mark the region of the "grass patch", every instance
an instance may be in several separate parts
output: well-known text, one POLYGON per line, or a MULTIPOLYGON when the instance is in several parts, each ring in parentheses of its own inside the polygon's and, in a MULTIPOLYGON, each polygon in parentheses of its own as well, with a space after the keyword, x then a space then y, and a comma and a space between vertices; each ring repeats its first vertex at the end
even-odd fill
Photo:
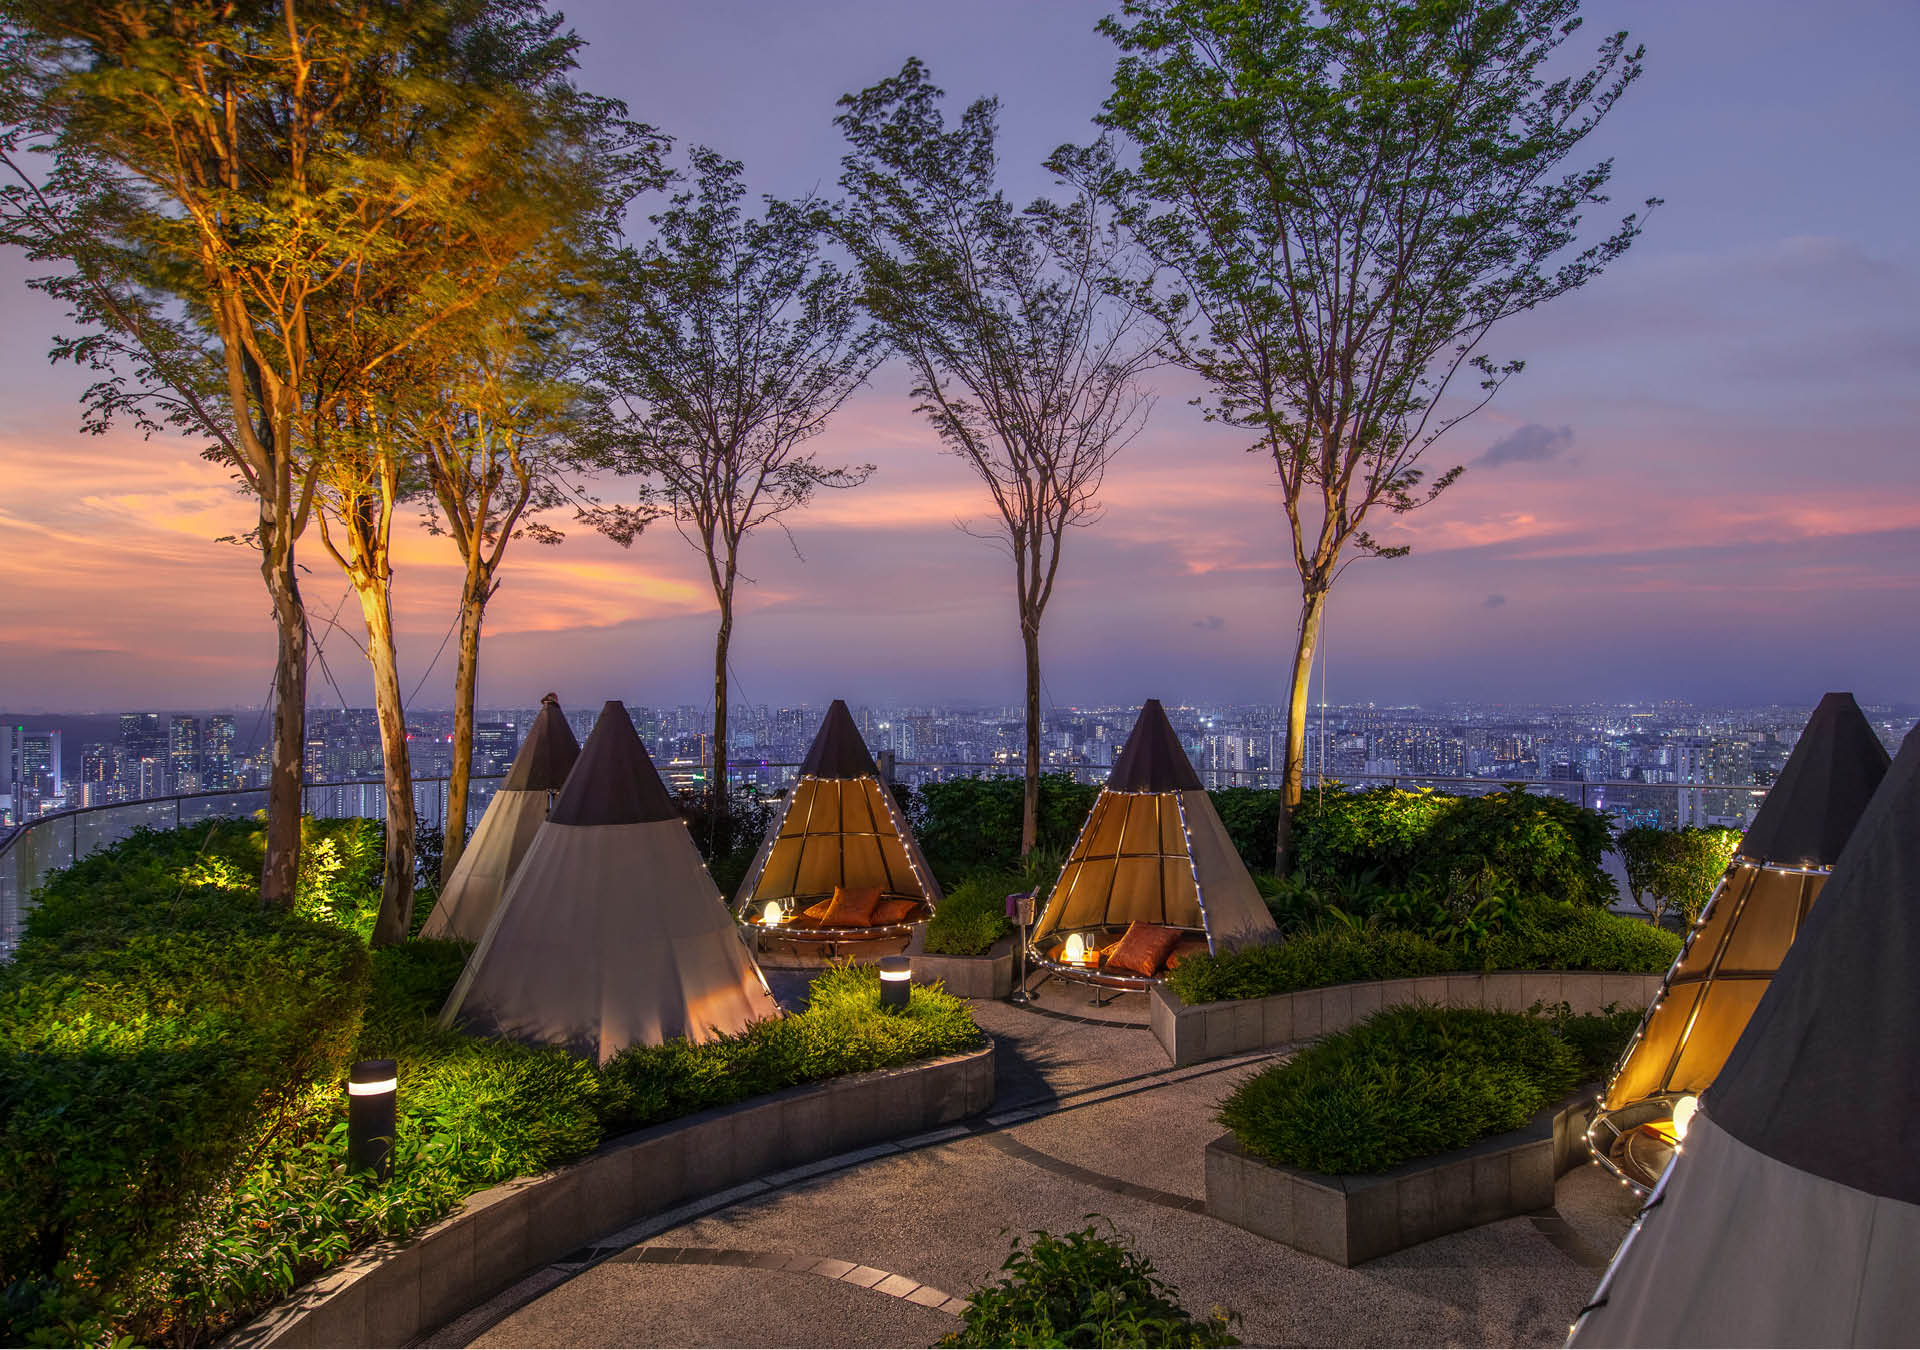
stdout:
POLYGON ((1189 958, 1168 976, 1168 985, 1187 1005, 1251 998, 1351 982, 1406 978, 1454 972, 1501 970, 1580 970, 1663 974, 1678 954, 1681 937, 1627 916, 1564 902, 1538 905, 1510 929, 1475 942, 1447 942, 1389 927, 1327 928, 1285 941, 1189 958))
POLYGON ((971 1049, 982 1041, 963 1001, 918 987, 905 1014, 882 1013, 874 971, 836 967, 817 980, 809 1010, 694 1049, 681 1042, 630 1051, 601 1068, 555 1050, 475 1038, 433 1023, 466 958, 461 944, 417 941, 371 953, 364 942, 378 904, 378 871, 360 865, 368 822, 328 823, 308 836, 337 846, 314 849, 292 914, 258 906, 259 834, 248 821, 140 834, 50 878, 13 964, 0 969, 0 1170, 9 1191, 0 1221, 0 1344, 206 1343, 373 1240, 403 1236, 451 1212, 472 1192, 579 1157, 613 1134, 804 1082, 971 1049), (346 1171, 344 1068, 355 1058, 398 1060, 398 1126, 393 1179, 382 1183, 346 1171))
POLYGON ((926 927, 925 950, 931 954, 955 956, 982 956, 997 942, 1015 928, 1005 915, 1005 896, 1023 890, 1018 873, 993 869, 975 873, 946 895, 926 927))
POLYGON ((1520 1127, 1538 1111, 1604 1071, 1623 1048, 1639 1018, 1637 1011, 1575 1018, 1562 1006, 1546 1017, 1474 1009, 1390 1008, 1345 1032, 1326 1038, 1290 1060, 1247 1079, 1224 1101, 1219 1118, 1249 1152, 1272 1162, 1329 1175, 1362 1175, 1383 1172, 1413 1159, 1444 1153, 1520 1127))

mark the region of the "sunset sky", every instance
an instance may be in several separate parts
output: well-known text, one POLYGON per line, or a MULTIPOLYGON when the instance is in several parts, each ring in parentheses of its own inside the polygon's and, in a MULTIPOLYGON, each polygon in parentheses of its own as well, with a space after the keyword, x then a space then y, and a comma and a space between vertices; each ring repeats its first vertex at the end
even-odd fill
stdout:
MULTIPOLYGON (((1489 408, 1434 449, 1434 466, 1469 465, 1459 486, 1379 533, 1415 547, 1407 560, 1357 563, 1334 592, 1328 631, 1329 696, 1335 701, 1656 699, 1809 702, 1831 687, 1875 701, 1920 699, 1920 176, 1914 172, 1920 6, 1589 0, 1583 48, 1622 26, 1648 46, 1647 74, 1581 155, 1616 158, 1615 203, 1590 221, 1597 228, 1651 194, 1667 199, 1632 252, 1586 290, 1495 331, 1488 352, 1529 362, 1489 408)), ((61 315, 22 285, 26 263, 0 256, 0 558, 0 707, 13 712, 259 704, 271 673, 271 622, 252 556, 214 539, 247 527, 246 504, 189 443, 77 432, 79 375, 43 359, 61 315)), ((1007 188, 1022 199, 1047 186, 1036 162, 1058 142, 1087 137, 1114 64, 1111 44, 1093 31, 1103 0, 596 1, 567 7, 589 47, 581 80, 677 138, 741 158, 756 192, 832 191, 841 153, 833 102, 920 55, 955 101, 1000 95, 1007 188)), ((736 695, 745 701, 1013 701, 1021 685, 1010 563, 954 523, 984 520, 985 493, 914 418, 900 369, 888 365, 818 443, 832 461, 876 463, 874 479, 792 518, 800 558, 776 532, 751 543, 735 647, 736 695)), ((1279 700, 1298 600, 1270 465, 1188 406, 1194 384, 1161 371, 1152 422, 1108 476, 1105 520, 1073 536, 1042 639, 1051 701, 1279 700)), ((557 549, 517 543, 488 621, 481 702, 526 705, 552 687, 571 705, 697 702, 710 692, 712 599, 692 551, 668 529, 624 550, 577 532, 557 549)), ((453 615, 458 574, 451 545, 414 530, 397 546, 401 643, 408 688, 426 671, 453 615)), ((346 586, 316 540, 304 549, 309 607, 331 615, 346 586)), ((351 701, 368 702, 364 663, 344 638, 329 638, 326 656, 351 701)), ((423 686, 419 705, 447 703, 450 652, 423 686)), ((635 234, 658 199, 636 204, 635 234)))

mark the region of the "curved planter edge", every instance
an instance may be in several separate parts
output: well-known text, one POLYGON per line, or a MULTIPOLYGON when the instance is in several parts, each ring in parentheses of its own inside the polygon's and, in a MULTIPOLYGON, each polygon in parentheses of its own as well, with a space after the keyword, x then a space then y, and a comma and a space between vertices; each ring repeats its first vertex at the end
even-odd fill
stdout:
POLYGON ((1208 1214, 1222 1221, 1342 1266, 1352 1266, 1453 1232, 1551 1207, 1557 1178, 1584 1159, 1583 1135, 1600 1085, 1591 1083, 1539 1112, 1521 1128, 1372 1176, 1332 1176, 1278 1165, 1248 1154, 1230 1132, 1206 1145, 1205 1182, 1208 1214))
POLYGON ((919 1134, 987 1111, 994 1099, 994 1046, 990 1038, 983 1048, 960 1055, 803 1085, 655 1126, 606 1142, 591 1155, 552 1171, 512 1181, 469 1196, 458 1210, 404 1242, 379 1243, 296 1291, 225 1340, 231 1347, 404 1346, 592 1240, 755 1178, 880 1142, 919 1134))
POLYGON ((1568 1003, 1576 1014, 1599 1012, 1610 1004, 1645 1008, 1657 995, 1663 975, 1581 971, 1456 972, 1408 979, 1348 983, 1251 999, 1187 1006, 1162 983, 1150 991, 1149 1016, 1152 1032, 1177 1067, 1312 1039, 1353 1026, 1385 1007, 1411 1003, 1524 1011, 1535 1003, 1568 1003))

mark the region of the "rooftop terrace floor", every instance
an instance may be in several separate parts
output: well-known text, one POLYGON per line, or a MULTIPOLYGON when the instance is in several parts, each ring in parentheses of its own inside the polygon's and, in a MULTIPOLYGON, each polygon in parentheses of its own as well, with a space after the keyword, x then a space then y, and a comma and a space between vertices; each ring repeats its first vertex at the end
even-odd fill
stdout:
POLYGON ((750 1185, 607 1237, 445 1327, 424 1344, 495 1346, 682 1346, 929 1345, 957 1327, 958 1299, 995 1274, 1014 1237, 1036 1227, 1066 1233, 1103 1214, 1148 1256, 1193 1312, 1221 1305, 1242 1315, 1238 1336, 1248 1345, 1559 1345, 1629 1223, 1635 1203, 1596 1168, 1579 1167, 1558 1182, 1555 1209, 1447 1236, 1347 1270, 1209 1218, 1204 1211, 1203 1147, 1221 1132, 1214 1108, 1235 1081, 1287 1051, 1173 1070, 1145 1027, 1144 999, 1136 995, 1097 1009, 1085 990, 1049 984, 1033 1012, 1002 1003, 975 1003, 975 1016, 998 1043, 999 1096, 993 1114, 902 1151, 886 1146, 750 1185))

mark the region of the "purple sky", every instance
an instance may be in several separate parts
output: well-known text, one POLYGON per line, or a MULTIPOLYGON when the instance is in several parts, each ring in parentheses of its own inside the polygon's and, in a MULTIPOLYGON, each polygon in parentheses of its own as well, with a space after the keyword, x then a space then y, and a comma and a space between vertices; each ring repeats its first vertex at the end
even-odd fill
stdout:
MULTIPOLYGON (((1920 695, 1920 261, 1913 242, 1919 8, 1907 4, 1595 3, 1583 46, 1622 26, 1648 45, 1647 74, 1588 147, 1616 159, 1616 207, 1656 193, 1667 200, 1631 254, 1585 291, 1496 330, 1489 351, 1529 363, 1492 406, 1435 448, 1436 463, 1471 465, 1458 487, 1389 532, 1415 545, 1410 559, 1356 564, 1335 592, 1328 631, 1330 698, 1403 701, 1450 697, 1809 702, 1828 687, 1883 701, 1920 695)), ((0 491, 0 705, 14 710, 258 702, 270 675, 271 631, 251 560, 212 539, 243 525, 245 508, 186 444, 77 434, 76 375, 43 362, 58 315, 20 285, 24 263, 1 258, 0 491)), ((955 100, 999 94, 1009 190, 1024 196, 1045 186, 1036 161, 1057 142, 1084 137, 1111 74, 1112 47, 1091 30, 1103 3, 1035 3, 603 2, 568 9, 589 45, 582 83, 627 99, 635 116, 744 160, 756 191, 832 190, 840 151, 833 102, 920 54, 955 100)), ((985 508, 983 493, 912 417, 899 371, 886 368, 822 438, 825 454, 880 466, 873 482, 794 519, 800 562, 776 534, 751 543, 734 659, 744 699, 1013 700, 1020 684, 1009 565, 952 524, 985 508)), ((1190 385, 1166 372, 1151 425, 1109 475, 1105 521, 1073 536, 1043 638, 1048 690, 1057 701, 1278 698, 1298 602, 1268 465, 1185 405, 1190 385)), ((482 700, 525 704, 553 685, 573 704, 613 695, 651 703, 699 700, 709 687, 711 603, 691 550, 667 530, 626 552, 584 537, 510 558, 483 659, 482 700)), ((449 621, 457 582, 449 546, 423 536, 402 542, 398 586, 408 687, 426 671, 449 621)), ((330 613, 344 585, 316 543, 307 548, 310 604, 330 613)), ((328 659, 351 700, 366 698, 359 655, 335 638, 328 659)), ((444 704, 451 662, 442 657, 418 701, 444 704)))

